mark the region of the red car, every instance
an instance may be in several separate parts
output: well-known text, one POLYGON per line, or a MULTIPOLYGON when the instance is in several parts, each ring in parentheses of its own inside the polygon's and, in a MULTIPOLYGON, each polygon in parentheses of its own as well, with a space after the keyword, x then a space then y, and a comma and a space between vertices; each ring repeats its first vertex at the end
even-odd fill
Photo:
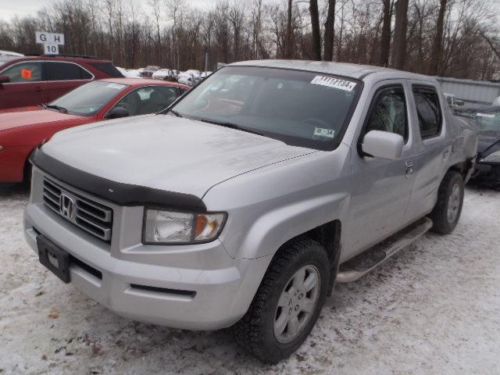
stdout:
POLYGON ((49 104, 37 107, 0 111, 0 183, 15 183, 24 181, 29 175, 29 158, 33 150, 45 141, 49 139, 57 132, 68 128, 91 123, 107 119, 155 113, 167 107, 190 88, 186 86, 170 82, 153 80, 120 78, 94 81, 86 84, 74 90, 49 104))
POLYGON ((57 56, 34 56, 18 57, 0 56, 0 109, 42 104, 50 102, 81 85, 97 79, 114 78, 119 78, 124 76, 108 61, 90 58, 57 56))

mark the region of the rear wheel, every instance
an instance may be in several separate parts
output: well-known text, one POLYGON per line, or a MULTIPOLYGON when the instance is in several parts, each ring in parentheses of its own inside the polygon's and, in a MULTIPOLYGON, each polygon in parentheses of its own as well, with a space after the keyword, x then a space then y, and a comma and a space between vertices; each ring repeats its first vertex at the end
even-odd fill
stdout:
POLYGON ((257 293, 248 312, 235 327, 235 338, 238 343, 262 361, 270 363, 276 363, 282 359, 289 357, 305 340, 315 324, 325 300, 329 281, 329 260, 323 247, 317 242, 306 239, 291 244, 281 250, 271 264, 257 293))
POLYGON ((432 230, 437 233, 442 234, 449 234, 454 230, 459 220, 462 210, 464 195, 464 182, 461 174, 455 171, 449 171, 445 176, 439 189, 438 200, 434 209, 431 214, 431 218, 434 224, 432 230))

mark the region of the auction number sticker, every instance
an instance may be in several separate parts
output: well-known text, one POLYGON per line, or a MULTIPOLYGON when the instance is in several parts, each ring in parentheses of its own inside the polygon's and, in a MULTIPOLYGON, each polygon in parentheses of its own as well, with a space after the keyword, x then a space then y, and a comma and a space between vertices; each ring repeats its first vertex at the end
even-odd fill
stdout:
POLYGON ((321 76, 317 75, 311 82, 311 84, 323 86, 337 89, 349 92, 353 91, 357 84, 357 83, 350 81, 342 79, 331 77, 325 76, 321 76))

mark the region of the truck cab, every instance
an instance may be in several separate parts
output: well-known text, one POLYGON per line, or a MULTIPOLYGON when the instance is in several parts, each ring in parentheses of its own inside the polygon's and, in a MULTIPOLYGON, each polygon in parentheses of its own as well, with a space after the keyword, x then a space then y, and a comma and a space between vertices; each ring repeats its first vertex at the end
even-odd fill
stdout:
POLYGON ((185 329, 216 329, 232 327, 237 341, 262 361, 275 363, 293 353, 307 338, 336 282, 353 282, 431 229, 440 234, 451 233, 460 219, 465 183, 472 171, 477 147, 477 136, 454 120, 436 81, 429 77, 393 70, 361 65, 297 61, 252 61, 228 65, 217 71, 161 114, 145 118, 116 120, 112 125, 77 128, 59 133, 34 153, 31 197, 25 214, 25 236, 43 265, 116 313, 133 319, 185 329), (358 257, 369 257, 374 262, 357 262, 358 257))

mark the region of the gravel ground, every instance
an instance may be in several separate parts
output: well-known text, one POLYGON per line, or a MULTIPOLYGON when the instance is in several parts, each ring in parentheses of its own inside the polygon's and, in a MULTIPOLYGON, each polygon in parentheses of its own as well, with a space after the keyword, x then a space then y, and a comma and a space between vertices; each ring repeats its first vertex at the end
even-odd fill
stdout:
POLYGON ((138 323, 118 317, 92 301, 69 285, 65 285, 38 264, 37 258, 24 242, 22 231, 22 212, 27 200, 27 193, 18 188, 1 187, 0 196, 0 374, 99 374, 112 373, 129 374, 178 373, 201 374, 253 374, 268 373, 307 374, 500 374, 500 193, 468 189, 462 219, 456 231, 451 236, 443 237, 429 234, 357 283, 338 286, 333 298, 328 301, 311 336, 295 355, 275 366, 264 366, 237 348, 228 332, 188 332, 138 323))

